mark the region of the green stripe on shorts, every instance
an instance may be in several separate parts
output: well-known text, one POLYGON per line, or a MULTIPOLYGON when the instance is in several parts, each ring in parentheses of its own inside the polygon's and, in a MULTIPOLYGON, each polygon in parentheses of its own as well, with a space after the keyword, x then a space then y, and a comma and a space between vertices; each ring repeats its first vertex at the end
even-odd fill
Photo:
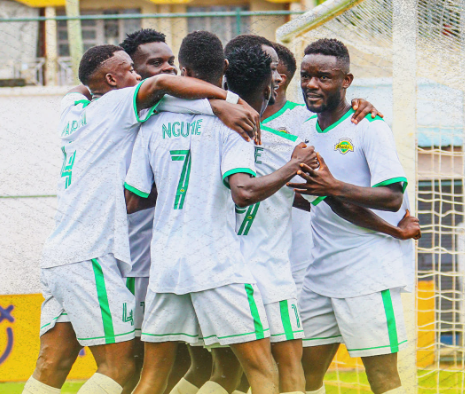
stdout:
POLYGON ((135 295, 135 277, 128 277, 126 281, 126 286, 130 292, 134 295, 135 295))
POLYGON ((253 296, 254 292, 253 286, 249 284, 245 284, 245 289, 247 294, 248 300, 249 305, 254 322, 254 326, 256 335, 256 339, 263 339, 264 337, 264 332, 260 317, 257 306, 256 304, 253 296))
POLYGON ((281 318, 286 337, 287 340, 290 340, 295 339, 290 320, 288 303, 287 300, 279 301, 281 318))
POLYGON ((104 332, 104 336, 106 339, 106 344, 110 344, 115 343, 115 337, 113 324, 112 317, 110 310, 108 298, 106 289, 104 276, 102 268, 97 259, 92 259, 92 265, 95 277, 98 299, 102 317, 104 332))
POLYGON ((387 325, 389 340, 391 351, 391 353, 395 353, 399 351, 399 347, 397 331, 396 322, 392 301, 390 291, 388 288, 387 290, 381 291, 382 298, 386 316, 387 321, 387 325))

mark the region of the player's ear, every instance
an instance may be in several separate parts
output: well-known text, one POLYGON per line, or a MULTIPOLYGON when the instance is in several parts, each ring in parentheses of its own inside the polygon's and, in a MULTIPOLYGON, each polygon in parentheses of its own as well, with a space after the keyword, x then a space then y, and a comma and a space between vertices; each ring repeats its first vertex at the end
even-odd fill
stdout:
POLYGON ((354 78, 353 74, 349 73, 347 73, 344 78, 343 85, 342 84, 343 89, 348 89, 353 81, 354 79, 354 78))
POLYGON ((271 99, 272 91, 272 89, 270 85, 267 85, 264 89, 264 97, 267 102, 271 99))
POLYGON ((109 73, 105 74, 105 82, 113 88, 117 88, 117 81, 115 77, 112 73, 109 73))
POLYGON ((225 59, 224 62, 224 68, 223 73, 224 75, 229 67, 229 63, 228 59, 225 59))
POLYGON ((280 73, 281 78, 282 80, 280 84, 278 85, 282 86, 285 86, 287 82, 287 75, 283 73, 280 73))

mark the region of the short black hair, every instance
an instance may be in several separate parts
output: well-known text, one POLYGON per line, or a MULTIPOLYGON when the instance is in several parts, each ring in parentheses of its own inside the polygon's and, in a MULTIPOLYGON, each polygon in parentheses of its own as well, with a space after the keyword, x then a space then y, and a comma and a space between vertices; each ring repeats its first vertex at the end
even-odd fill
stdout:
POLYGON ((156 42, 161 42, 165 43, 166 35, 153 29, 142 29, 127 35, 124 41, 119 45, 132 57, 137 50, 140 45, 142 44, 156 42))
POLYGON ((280 63, 282 63, 285 67, 288 72, 288 77, 289 83, 291 79, 292 80, 297 68, 296 64, 296 60, 293 53, 286 47, 285 46, 278 43, 273 43, 273 46, 277 53, 279 58, 280 63))
POLYGON ((180 65, 190 68, 194 72, 196 77, 211 83, 216 83, 222 76, 224 72, 225 57, 221 40, 213 33, 205 31, 194 31, 186 36, 182 41, 178 56, 180 65))
POLYGON ((255 45, 251 47, 240 47, 234 48, 228 53, 227 58, 229 62, 229 66, 225 74, 229 90, 233 91, 243 98, 248 98, 258 88, 264 85, 267 79, 271 77, 271 58, 261 47, 261 45, 255 45))
POLYGON ((264 45, 268 46, 273 47, 273 43, 264 37, 256 35, 248 34, 245 34, 237 36, 228 42, 225 48, 225 54, 227 59, 230 52, 237 48, 241 47, 245 48, 254 46, 259 45, 264 45))
POLYGON ((308 45, 305 49, 304 53, 305 55, 316 54, 320 54, 328 56, 332 56, 336 57, 339 62, 349 71, 350 65, 350 58, 348 48, 340 41, 336 39, 328 39, 320 39, 308 45))
POLYGON ((101 65, 105 61, 113 56, 115 52, 124 51, 122 47, 114 45, 98 45, 100 46, 95 46, 87 50, 84 54, 80 62, 79 71, 79 79, 84 85, 88 85, 89 82, 92 76, 95 72, 101 65))

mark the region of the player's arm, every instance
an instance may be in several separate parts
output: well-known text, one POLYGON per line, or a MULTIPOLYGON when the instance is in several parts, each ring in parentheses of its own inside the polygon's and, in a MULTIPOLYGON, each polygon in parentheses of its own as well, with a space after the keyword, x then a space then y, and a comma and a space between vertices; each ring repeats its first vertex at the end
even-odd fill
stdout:
POLYGON ((360 123, 369 113, 373 119, 377 116, 384 118, 384 115, 380 112, 369 102, 363 99, 357 98, 356 99, 352 99, 351 103, 352 107, 355 112, 352 116, 352 122, 356 124, 360 123))
POLYGON ((262 201, 275 193, 297 174, 300 169, 300 164, 305 163, 309 165, 315 164, 316 155, 314 148, 301 142, 294 150, 290 161, 276 171, 268 175, 254 178, 248 174, 239 172, 229 176, 229 184, 231 189, 233 201, 240 207, 245 207, 253 204, 257 202, 262 201))
MULTIPOLYGON (((180 98, 189 99, 218 99, 222 101, 226 100, 227 92, 222 89, 204 81, 195 78, 166 75, 162 74, 148 78, 140 86, 136 100, 137 109, 138 111, 155 106, 165 94, 180 98)), ((217 115, 224 124, 244 136, 244 134, 249 135, 254 139, 260 126, 260 118, 258 113, 242 100, 239 100, 238 104, 211 102, 213 113, 217 115)))
POLYGON ((404 240, 412 238, 417 239, 421 238, 421 231, 419 221, 416 217, 410 216, 408 209, 402 220, 399 222, 397 227, 390 224, 370 210, 366 208, 344 201, 334 197, 328 197, 323 201, 329 205, 334 213, 355 225, 386 234, 396 238, 404 240))
POLYGON ((81 84, 73 88, 67 92, 67 94, 74 93, 78 93, 83 95, 86 96, 87 99, 90 100, 92 99, 92 96, 89 90, 86 86, 81 84))
POLYGON ((301 175, 307 182, 302 184, 296 183, 289 183, 288 186, 292 187, 298 193, 316 196, 333 196, 345 201, 351 202, 357 205, 368 208, 396 212, 400 209, 403 201, 403 187, 401 182, 397 182, 386 186, 374 187, 362 187, 346 183, 333 177, 322 157, 317 154, 320 165, 319 170, 314 170, 305 164, 301 166, 303 171, 301 175))
POLYGON ((140 194, 136 194, 132 191, 125 189, 125 198, 127 210, 127 214, 131 214, 135 212, 155 207, 157 198, 157 189, 154 183, 152 190, 147 198, 141 197, 140 194))

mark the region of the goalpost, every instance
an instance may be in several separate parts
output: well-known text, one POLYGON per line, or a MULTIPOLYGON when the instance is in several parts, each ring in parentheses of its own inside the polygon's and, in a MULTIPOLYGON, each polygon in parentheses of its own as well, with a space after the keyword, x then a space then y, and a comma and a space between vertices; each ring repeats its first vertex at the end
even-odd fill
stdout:
MULTIPOLYGON (((422 225, 423 237, 417 244, 416 290, 414 294, 405 294, 403 300, 410 347, 399 353, 399 369, 404 386, 408 393, 463 393, 465 389, 465 293, 464 278, 465 274, 464 173, 465 83, 465 0, 329 0, 277 29, 277 39, 288 46, 295 53, 299 65, 306 45, 319 38, 336 38, 348 45, 351 56, 351 68, 356 78, 348 96, 368 98, 384 114, 394 133, 400 158, 409 180, 408 191, 413 214, 419 217, 422 225)), ((350 360, 344 352, 339 352, 326 383, 340 393, 369 392, 369 386, 360 379, 362 367, 360 361, 350 360)), ((302 102, 298 74, 289 90, 294 100, 302 102)))

